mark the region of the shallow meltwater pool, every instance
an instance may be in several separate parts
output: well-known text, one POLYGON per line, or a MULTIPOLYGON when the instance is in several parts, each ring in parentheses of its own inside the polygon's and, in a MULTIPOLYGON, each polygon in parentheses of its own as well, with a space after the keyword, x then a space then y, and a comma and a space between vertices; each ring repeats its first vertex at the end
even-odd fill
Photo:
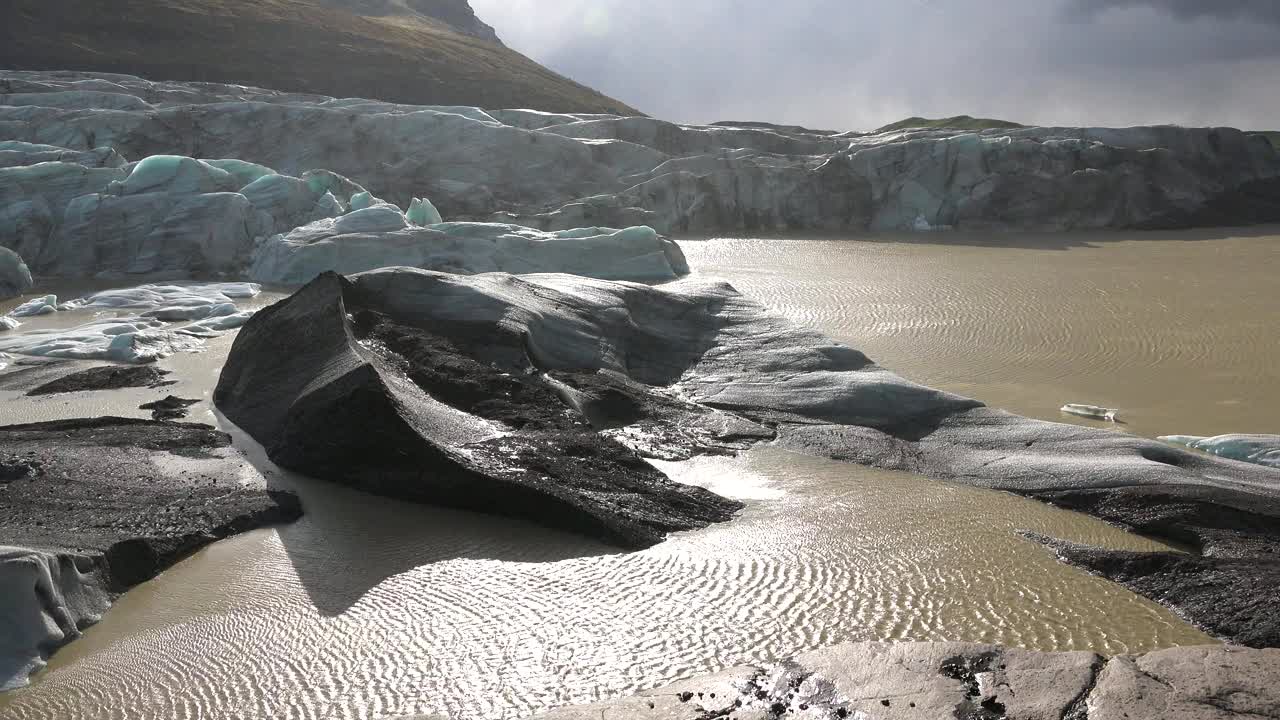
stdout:
POLYGON ((747 500, 748 508, 733 522, 677 536, 647 551, 626 554, 568 535, 510 520, 397 503, 306 480, 299 485, 308 514, 294 526, 250 533, 212 546, 128 594, 85 637, 59 652, 31 687, 0 700, 5 718, 374 718, 437 712, 468 718, 514 717, 551 706, 596 699, 747 661, 764 661, 842 641, 874 639, 979 640, 1046 649, 1085 648, 1115 653, 1213 641, 1160 607, 1108 582, 1060 564, 1051 552, 1017 534, 1024 530, 1106 546, 1152 551, 1162 547, 1086 517, 1017 497, 761 448, 741 458, 709 458, 661 466, 676 478, 747 500))
MULTIPOLYGON (((308 514, 294 525, 249 533, 209 547, 127 594, 81 639, 58 652, 29 688, 0 695, 0 716, 6 720, 85 719, 173 720, 378 718, 437 713, 459 718, 515 718, 554 706, 597 700, 745 662, 763 662, 843 641, 886 639, 984 641, 1045 650, 1081 649, 1117 654, 1214 641, 1169 611, 1118 586, 1062 564, 1024 531, 1111 548, 1151 551, 1168 548, 1095 520, 1020 497, 762 448, 741 456, 656 464, 673 477, 747 502, 738 518, 633 554, 514 520, 400 503, 271 470, 278 483, 296 486, 308 514)), ((952 235, 909 242, 725 239, 682 243, 695 273, 726 278, 749 297, 848 343, 904 376, 1036 417, 1088 423, 1056 412, 1066 402, 1087 402, 1121 409, 1122 429, 1140 434, 1273 432, 1280 395, 1275 274, 1280 265, 1280 236, 1190 240, 1191 235, 1126 235, 1006 239, 1002 248, 952 235)), ((233 336, 210 341, 204 354, 165 359, 179 386, 38 400, 1 396, 8 423, 101 412, 138 414, 139 396, 208 397, 233 336)), ((227 426, 205 401, 189 419, 227 426)), ((237 434, 237 443, 259 455, 261 450, 237 434)))

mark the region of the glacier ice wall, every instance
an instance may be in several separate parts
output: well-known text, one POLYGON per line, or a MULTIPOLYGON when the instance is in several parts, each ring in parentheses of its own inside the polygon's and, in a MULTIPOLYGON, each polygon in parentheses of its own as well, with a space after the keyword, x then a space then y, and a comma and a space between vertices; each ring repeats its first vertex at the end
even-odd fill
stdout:
MULTIPOLYGON (((151 82, 130 76, 0 71, 0 245, 16 252, 35 275, 114 276, 155 273, 201 277, 242 273, 261 259, 296 254, 295 268, 258 275, 265 278, 393 261, 426 262, 436 251, 417 247, 415 238, 438 244, 439 237, 413 228, 435 228, 446 219, 493 223, 541 231, 648 226, 658 233, 803 230, 874 231, 1147 228, 1280 221, 1280 155, 1264 138, 1228 128, 1024 128, 981 131, 911 130, 876 134, 823 132, 760 124, 693 126, 646 118, 406 105, 361 99, 338 99, 208 83, 151 82), (403 216, 404 227, 375 224, 363 229, 314 225, 351 214, 361 222, 392 219, 403 216), (336 265, 315 265, 327 252, 336 265)), ((554 270, 554 263, 538 259, 529 265, 554 270)), ((481 245, 460 255, 486 255, 481 245)), ((496 260, 471 269, 505 267, 496 260)))
MULTIPOLYGON (((111 94, 72 89, 78 75, 7 72, 0 75, 23 89, 0 107, 0 142, 24 143, 29 152, 91 153, 105 147, 130 160, 156 155, 235 159, 295 177, 321 167, 362 185, 373 196, 412 210, 412 199, 428 196, 446 218, 510 222, 548 231, 587 226, 649 225, 661 233, 705 231, 815 229, 866 231, 929 228, 1047 230, 1187 226, 1280 220, 1276 186, 1280 157, 1264 138, 1228 128, 1140 127, 1136 128, 1038 127, 981 131, 911 130, 877 134, 820 132, 761 124, 693 126, 640 117, 556 114, 517 110, 412 106, 358 99, 335 99, 205 83, 159 83, 113 75, 111 94)), ((334 196, 350 203, 351 193, 334 190, 334 196)))

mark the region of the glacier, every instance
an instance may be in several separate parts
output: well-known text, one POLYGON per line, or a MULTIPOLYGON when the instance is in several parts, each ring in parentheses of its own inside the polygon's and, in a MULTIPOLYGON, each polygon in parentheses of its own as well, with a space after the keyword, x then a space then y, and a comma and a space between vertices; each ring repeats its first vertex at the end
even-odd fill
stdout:
POLYGON ((1229 434, 1211 437, 1179 435, 1163 436, 1158 439, 1165 442, 1198 450, 1226 458, 1280 469, 1280 435, 1256 434, 1229 434))
MULTIPOLYGON (((645 225, 659 234, 748 231, 829 230, 833 231, 1052 230, 1181 227, 1280 221, 1280 155, 1263 137, 1228 128, 1138 127, 1133 128, 1033 127, 972 132, 943 129, 831 133, 762 124, 681 125, 645 117, 544 113, 525 110, 416 106, 357 99, 338 99, 211 83, 154 82, 123 75, 0 70, 0 245, 16 252, 36 275, 89 276, 243 274, 261 244, 313 223, 384 205, 401 209, 409 226, 430 228, 446 220, 521 226, 546 233, 587 227, 628 228, 645 225)), ((395 231, 381 230, 392 247, 405 242, 395 231)))

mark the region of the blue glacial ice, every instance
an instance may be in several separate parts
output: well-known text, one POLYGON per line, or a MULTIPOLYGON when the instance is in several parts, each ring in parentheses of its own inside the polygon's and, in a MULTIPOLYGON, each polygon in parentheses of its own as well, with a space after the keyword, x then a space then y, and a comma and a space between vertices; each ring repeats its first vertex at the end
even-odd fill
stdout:
POLYGON ((428 226, 438 224, 443 222, 442 215, 434 205, 427 198, 413 198, 406 215, 408 222, 420 226, 428 226))
POLYGON ((51 314, 57 311, 58 302, 56 295, 47 295, 34 298, 20 305, 9 312, 8 315, 15 318, 34 317, 44 315, 51 314))
POLYGON ((22 258, 16 252, 0 246, 0 299, 12 298, 23 294, 29 290, 33 284, 31 273, 22 258))
POLYGON ((1254 434, 1229 434, 1212 437, 1177 435, 1159 437, 1163 442, 1183 446, 1227 458, 1276 468, 1280 468, 1280 435, 1254 434))

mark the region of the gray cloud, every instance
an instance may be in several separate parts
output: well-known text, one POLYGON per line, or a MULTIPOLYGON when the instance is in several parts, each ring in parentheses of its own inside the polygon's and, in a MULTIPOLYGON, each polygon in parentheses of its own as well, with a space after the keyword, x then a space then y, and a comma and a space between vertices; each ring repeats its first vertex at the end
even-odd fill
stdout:
POLYGON ((1275 0, 1074 0, 1070 7, 1071 11, 1091 17, 1106 10, 1144 7, 1162 11, 1180 19, 1191 20, 1202 18, 1249 18, 1280 25, 1280 3, 1275 0))
POLYGON ((1215 12, 1175 0, 805 0, 554 0, 471 0, 481 18, 493 25, 509 45, 569 76, 659 117, 685 122, 750 119, 837 129, 868 129, 908 116, 984 115, 1032 123, 1122 125, 1165 123, 1280 128, 1280 43, 1266 13, 1280 2, 1203 2, 1215 12))

